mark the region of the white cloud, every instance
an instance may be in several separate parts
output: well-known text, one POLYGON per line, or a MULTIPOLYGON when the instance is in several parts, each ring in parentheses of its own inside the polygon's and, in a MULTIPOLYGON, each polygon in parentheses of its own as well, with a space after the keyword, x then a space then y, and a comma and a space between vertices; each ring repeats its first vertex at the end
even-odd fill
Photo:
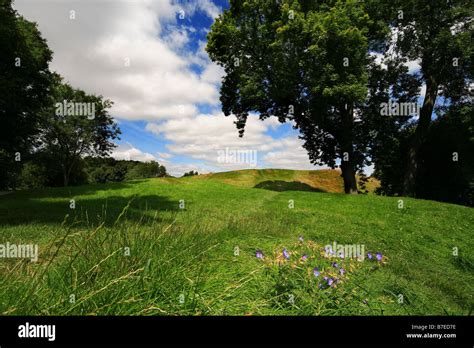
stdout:
POLYGON ((204 70, 201 76, 201 78, 203 81, 215 84, 216 83, 221 83, 222 78, 225 74, 225 72, 223 68, 217 65, 213 64, 208 64, 204 70))
POLYGON ((222 12, 221 8, 220 8, 214 4, 211 0, 197 0, 193 1, 189 1, 184 4, 183 9, 185 13, 184 15, 193 16, 196 11, 199 10, 207 14, 210 18, 214 19, 215 18, 222 12))
POLYGON ((423 98, 425 97, 426 91, 426 85, 427 84, 423 83, 420 89, 420 97, 423 98))
POLYGON ((281 146, 281 150, 268 152, 263 158, 269 167, 279 169, 311 170, 325 168, 327 167, 317 167, 310 163, 307 151, 302 147, 303 141, 297 138, 287 138, 282 140, 283 146, 281 146))
POLYGON ((173 157, 173 155, 168 153, 158 152, 157 151, 157 155, 158 155, 160 159, 168 159, 172 157, 173 157))
POLYGON ((168 34, 165 38, 165 39, 167 43, 170 48, 175 48, 179 49, 186 45, 189 42, 190 38, 189 40, 188 30, 177 27, 172 27, 170 34, 168 34))
MULTIPOLYGON (((396 50, 398 39, 399 41, 399 29, 396 27, 392 27, 390 36, 389 41, 390 42, 387 51, 383 54, 375 52, 370 52, 371 56, 375 57, 375 63, 379 65, 384 69, 387 69, 387 65, 384 62, 384 58, 388 58, 391 59, 395 58, 400 55, 396 50)), ((418 72, 421 68, 420 64, 422 60, 418 59, 417 60, 405 62, 404 65, 408 67, 408 72, 411 74, 418 72)))
POLYGON ((420 62, 421 64, 421 60, 419 58, 418 60, 410 61, 406 62, 404 65, 408 67, 409 71, 407 71, 411 74, 413 74, 417 72, 421 69, 420 62))
POLYGON ((220 109, 218 90, 224 70, 210 61, 205 49, 206 42, 199 40, 196 52, 191 52, 185 48, 198 28, 189 25, 188 19, 198 10, 211 18, 217 17, 222 10, 209 0, 184 1, 180 4, 172 0, 104 1, 84 1, 16 0, 14 7, 29 20, 37 22, 40 30, 54 53, 51 69, 59 73, 74 86, 90 93, 101 94, 114 102, 111 114, 119 119, 148 121, 147 130, 168 140, 167 151, 153 154, 139 150, 140 144, 125 143, 116 148, 112 156, 116 158, 143 161, 157 160, 164 164, 172 175, 179 175, 190 170, 203 172, 249 168, 249 163, 223 163, 219 159, 219 150, 257 151, 258 155, 257 167, 315 168, 309 162, 306 152, 301 146, 301 142, 294 136, 276 139, 266 133, 270 130, 276 130, 281 125, 274 117, 262 122, 255 116, 249 117, 244 137, 240 139, 234 123, 235 117, 224 117, 221 112, 214 112, 210 115, 199 114, 199 106, 205 105, 212 110, 220 109), (197 164, 179 163, 178 156, 191 159, 197 164), (184 10, 185 20, 179 18, 180 10, 184 10), (75 11, 75 19, 70 19, 70 11, 75 11), (199 72, 192 69, 193 65, 200 66, 199 72))
POLYGON ((144 152, 136 148, 130 143, 126 143, 118 146, 112 153, 110 156, 118 160, 128 160, 144 162, 157 161, 156 157, 149 153, 144 152))
POLYGON ((369 55, 373 57, 374 57, 375 60, 374 60, 377 65, 381 66, 381 68, 386 70, 387 69, 387 65, 383 62, 384 58, 384 56, 382 53, 374 52, 369 52, 369 55))
POLYGON ((223 11, 210 0, 198 0, 198 5, 202 10, 208 14, 208 16, 214 19, 215 18, 223 11))
POLYGON ((300 169, 317 169, 309 161, 307 153, 302 147, 302 142, 296 136, 288 136, 277 140, 266 133, 270 130, 276 130, 282 125, 274 116, 261 122, 256 115, 249 116, 244 136, 240 138, 234 123, 235 117, 225 117, 221 112, 210 115, 201 114, 191 118, 175 119, 160 123, 148 123, 145 129, 171 142, 167 147, 168 151, 175 155, 186 156, 198 160, 206 165, 208 170, 215 171, 268 167, 275 168, 300 169), (235 156, 223 158, 223 154, 236 151, 235 156))
POLYGON ((197 164, 185 163, 175 163, 165 160, 160 161, 160 163, 166 167, 167 173, 173 176, 177 177, 181 177, 185 172, 194 171, 198 171, 199 174, 205 174, 211 172, 206 166, 202 166, 197 164))
MULTIPOLYGON (((193 62, 189 57, 195 54, 180 51, 189 41, 188 33, 196 30, 185 25, 185 21, 179 19, 180 6, 170 0, 74 2, 16 0, 15 7, 27 19, 37 22, 40 30, 54 53, 51 68, 59 73, 74 86, 83 89, 89 93, 101 94, 115 102, 110 114, 120 118, 136 120, 142 119, 153 120, 195 115, 197 105, 202 104, 218 105, 218 84, 217 71, 207 57, 194 55, 204 69, 203 77, 191 69, 193 62), (70 11, 75 11, 75 19, 70 19, 70 11), (185 109, 183 113, 177 112, 181 105, 185 109)), ((216 16, 220 10, 209 1, 195 0, 186 3, 190 11, 201 10, 211 17, 216 16)))

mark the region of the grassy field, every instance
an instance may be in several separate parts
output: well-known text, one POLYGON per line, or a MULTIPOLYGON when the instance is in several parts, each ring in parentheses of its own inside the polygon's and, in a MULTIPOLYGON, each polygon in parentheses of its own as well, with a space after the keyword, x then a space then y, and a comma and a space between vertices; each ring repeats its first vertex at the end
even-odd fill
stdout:
POLYGON ((142 180, 122 183, 18 192, 0 196, 0 243, 39 244, 39 262, 12 258, 0 260, 0 313, 7 315, 333 315, 469 315, 473 310, 474 278, 474 216, 472 208, 429 201, 404 198, 402 209, 398 197, 382 197, 371 194, 352 196, 341 194, 338 174, 330 171, 249 170, 192 177, 142 180), (328 259, 322 251, 324 246, 335 241, 339 244, 363 244, 366 252, 383 254, 381 260, 328 259), (335 280, 331 286, 324 277, 335 280), (255 256, 260 250, 264 259, 255 256))

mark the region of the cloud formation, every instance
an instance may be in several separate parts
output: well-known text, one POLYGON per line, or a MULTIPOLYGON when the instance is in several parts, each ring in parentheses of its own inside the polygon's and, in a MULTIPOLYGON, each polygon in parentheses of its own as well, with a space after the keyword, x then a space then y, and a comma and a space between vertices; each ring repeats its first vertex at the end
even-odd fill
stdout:
POLYGON ((268 134, 281 126, 274 117, 262 122, 255 116, 250 117, 244 138, 239 138, 232 117, 226 118, 219 112, 202 113, 203 107, 209 110, 220 110, 219 89, 224 70, 210 61, 205 50, 206 43, 202 35, 209 27, 197 24, 192 19, 198 12, 210 20, 218 16, 222 10, 210 0, 176 0, 92 1, 16 0, 14 7, 27 19, 38 23, 39 29, 54 53, 51 69, 56 71, 75 87, 110 98, 114 103, 110 113, 119 120, 146 121, 148 126, 142 131, 154 133, 158 142, 167 142, 166 151, 150 153, 150 146, 145 146, 135 137, 132 144, 128 141, 126 132, 122 135, 125 141, 112 154, 114 158, 144 161, 157 160, 165 165, 176 176, 193 169, 202 172, 249 168, 249 163, 235 163, 218 159, 221 150, 255 151, 258 155, 257 168, 271 167, 295 169, 314 169, 300 141, 294 134, 286 136, 268 134), (148 148, 147 153, 139 148, 148 148))
POLYGON ((250 115, 243 138, 238 137, 233 117, 225 117, 221 112, 213 114, 201 114, 191 118, 173 119, 160 123, 148 123, 146 129, 159 137, 163 137, 171 143, 167 148, 169 152, 177 155, 186 156, 200 161, 210 168, 217 170, 231 170, 248 168, 254 166, 258 168, 270 167, 275 168, 311 169, 317 168, 309 163, 307 152, 302 147, 302 141, 293 136, 275 138, 267 134, 270 130, 276 130, 282 125, 274 116, 261 122, 256 115, 250 115), (235 157, 223 159, 223 153, 236 152, 235 157), (252 160, 255 153, 257 160, 255 164, 252 160))
POLYGON ((211 1, 199 0, 182 5, 173 2, 162 0, 78 2, 39 1, 17 0, 15 4, 16 9, 28 19, 37 22, 40 30, 54 52, 54 56, 51 68, 57 71, 73 85, 91 93, 102 94, 115 102, 111 112, 115 117, 131 120, 153 120, 196 115, 198 104, 218 105, 218 69, 207 59, 197 57, 193 60, 187 58, 194 53, 179 54, 179 50, 189 42, 189 33, 197 29, 186 25, 185 19, 199 9, 212 17, 219 15, 219 9, 211 1), (198 62, 204 70, 203 76, 193 71, 192 65, 198 62))

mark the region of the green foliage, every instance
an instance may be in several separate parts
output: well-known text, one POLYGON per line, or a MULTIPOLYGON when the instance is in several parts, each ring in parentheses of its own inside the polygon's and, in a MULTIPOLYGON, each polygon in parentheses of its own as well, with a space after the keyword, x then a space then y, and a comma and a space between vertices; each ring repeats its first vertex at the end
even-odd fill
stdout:
POLYGON ((430 131, 420 155, 423 165, 417 185, 417 197, 474 206, 474 162, 473 158, 474 150, 474 106, 470 104, 447 107, 447 114, 436 119, 430 127, 430 131))
POLYGON ((108 156, 112 149, 116 146, 112 141, 118 138, 121 132, 114 120, 108 113, 107 109, 111 107, 112 102, 100 96, 88 95, 83 91, 74 88, 62 82, 60 76, 55 76, 55 84, 51 94, 49 107, 43 110, 40 134, 37 138, 38 148, 56 159, 57 165, 61 169, 64 187, 68 185, 71 174, 77 167, 83 156, 108 156), (87 115, 66 109, 62 110, 57 107, 64 103, 87 103, 95 110, 94 115, 87 115))
MULTIPOLYGON (((424 144, 419 152, 420 167, 416 183, 416 197, 473 206, 474 170, 474 162, 471 155, 474 151, 473 142, 474 137, 473 108, 469 103, 454 104, 439 109, 437 117, 431 124, 424 144)), ((374 139, 381 141, 373 149, 372 155, 376 164, 374 174, 380 181, 380 186, 376 191, 381 194, 392 195, 400 195, 403 191, 403 182, 410 142, 416 129, 414 123, 400 128, 395 127, 382 129, 374 139)))
POLYGON ((185 172, 183 175, 183 177, 191 176, 195 176, 200 174, 196 171, 192 171, 192 170, 188 172, 185 172))
MULTIPOLYGON (((474 72, 474 35, 473 24, 474 2, 467 0, 454 0, 450 1, 438 0, 431 1, 405 0, 371 1, 368 7, 372 15, 387 23, 396 35, 388 35, 382 40, 383 44, 378 51, 385 59, 388 69, 387 76, 399 74, 401 64, 411 61, 418 61, 421 67, 419 72, 412 77, 418 79, 418 85, 425 84, 425 93, 418 120, 411 120, 413 131, 406 131, 404 123, 397 119, 386 119, 383 125, 379 123, 374 129, 376 142, 371 145, 382 150, 386 157, 397 158, 404 157, 402 162, 395 162, 390 165, 388 160, 378 161, 382 157, 375 153, 375 161, 380 171, 395 170, 398 175, 384 173, 390 191, 407 195, 419 195, 425 174, 424 160, 423 156, 436 157, 436 146, 431 149, 425 144, 429 137, 430 125, 437 104, 442 96, 444 105, 464 103, 469 100, 468 85, 473 82, 474 72), (382 149, 388 144, 387 150, 382 149), (385 141, 380 139, 386 137, 385 141)), ((420 96, 421 90, 415 91, 416 83, 411 83, 401 89, 408 98, 420 96)), ((398 93, 389 94, 385 92, 385 101, 399 98, 398 93)), ((382 92, 376 90, 370 97, 378 99, 382 92)), ((378 87, 386 86, 386 81, 382 80, 378 87)), ((392 86, 396 89, 400 89, 392 79, 392 86)), ((448 195, 441 199, 452 200, 448 195)), ((463 153, 464 158, 468 158, 468 153, 463 153)), ((373 113, 375 119, 377 113, 373 113)))
POLYGON ((29 22, 19 15, 12 9, 11 0, 3 0, 0 6, 0 47, 2 47, 2 53, 0 57, 0 69, 2 73, 0 77, 0 117, 2 124, 0 131, 0 149, 11 151, 21 151, 28 147, 28 139, 35 134, 38 121, 36 113, 44 106, 50 83, 50 73, 48 69, 48 65, 52 57, 52 53, 39 32, 35 23, 29 22))
POLYGON ((127 161, 118 161, 112 158, 99 158, 89 157, 85 159, 88 173, 89 177, 89 182, 94 183, 119 182, 124 181, 127 173, 132 167, 139 162, 127 161))
POLYGON ((63 83, 59 75, 50 73, 48 67, 52 54, 37 28, 36 24, 25 20, 12 9, 12 1, 6 0, 0 4, 0 45, 2 52, 0 59, 0 117, 2 124, 0 131, 0 187, 11 189, 17 187, 36 187, 44 185, 57 185, 57 175, 59 171, 63 185, 85 183, 82 159, 85 155, 106 156, 115 145, 110 141, 117 138, 120 132, 117 126, 107 112, 112 103, 101 96, 88 95, 63 83), (54 105, 65 100, 72 102, 94 103, 96 111, 93 119, 77 115, 58 115, 54 105), (46 161, 40 164, 35 160, 28 162, 31 156, 46 161), (21 157, 21 161, 15 161, 17 152, 21 157), (47 170, 47 180, 41 174, 47 170), (40 176, 35 180, 35 173, 40 176))
POLYGON ((94 158, 90 157, 86 159, 90 180, 91 183, 121 182, 127 180, 139 179, 168 176, 165 167, 154 161, 145 163, 136 161, 132 161, 116 160, 112 158, 94 158))
POLYGON ((0 5, 0 45, 1 49, 0 60, 0 119, 2 123, 0 130, 0 188, 14 188, 14 180, 20 171, 19 163, 14 163, 15 152, 21 153, 22 157, 26 157, 31 146, 31 139, 38 131, 38 113, 46 104, 46 98, 51 82, 51 75, 47 66, 52 58, 52 54, 37 28, 36 24, 27 21, 13 10, 11 0, 1 0, 0 5))
POLYGON ((12 189, 16 187, 18 179, 18 175, 21 170, 21 162, 15 161, 15 153, 1 149, 0 150, 0 189, 12 189))
POLYGON ((395 49, 403 58, 411 60, 421 59, 421 73, 424 80, 433 79, 440 88, 442 96, 456 100, 465 95, 466 79, 472 79, 474 75, 474 33, 472 26, 474 4, 468 0, 452 0, 448 1, 440 0, 431 1, 405 0, 379 1, 379 8, 383 6, 389 11, 389 20, 400 32, 397 38, 395 49), (458 58, 457 64, 453 64, 453 58, 458 58))
POLYGON ((312 163, 329 165, 334 168, 346 152, 350 160, 341 163, 345 189, 357 170, 361 176, 363 167, 375 163, 376 174, 381 179, 383 192, 387 194, 418 194, 423 173, 423 160, 420 151, 429 149, 426 145, 433 110, 440 96, 453 105, 466 102, 467 88, 473 80, 474 36, 472 25, 473 2, 468 0, 440 1, 397 0, 377 1, 326 1, 310 2, 293 0, 261 1, 231 1, 230 8, 217 18, 208 37, 207 50, 212 60, 223 66, 226 72, 221 89, 221 100, 225 114, 237 116, 236 124, 242 136, 249 113, 256 112, 262 120, 274 114, 281 122, 292 121, 299 130, 312 163), (418 102, 423 84, 427 86, 423 105, 419 119, 404 117, 380 117, 380 104, 390 100, 400 102, 418 102), (420 60, 421 70, 418 74, 409 73, 405 63, 420 60), (376 64, 370 53, 378 53, 386 67, 376 64), (353 122, 352 113, 357 114, 357 121, 353 122))
MULTIPOLYGON (((165 167, 155 162, 144 163, 136 161, 115 160, 115 158, 87 157, 76 160, 74 168, 69 177, 69 185, 75 186, 90 183, 97 183, 122 182, 126 180, 140 179, 156 177, 164 177, 168 176, 165 167)), ((13 187, 20 189, 32 189, 39 188, 63 186, 63 174, 61 169, 57 164, 57 160, 47 151, 45 152, 37 152, 21 163, 17 164, 21 169, 21 175, 11 179, 13 187)))
POLYGON ((212 60, 223 66, 226 72, 221 89, 221 100, 225 115, 236 115, 236 124, 242 136, 249 112, 257 112, 262 120, 274 115, 282 122, 292 121, 300 131, 311 162, 315 164, 326 164, 334 168, 346 152, 348 158, 341 167, 345 184, 352 192, 355 188, 355 171, 365 165, 366 128, 353 122, 353 112, 366 100, 368 75, 367 68, 370 61, 369 50, 372 28, 376 26, 366 12, 361 1, 325 1, 308 4, 303 1, 232 1, 230 8, 217 18, 208 37, 207 50, 212 60))
POLYGON ((28 162, 22 166, 22 169, 19 181, 20 181, 20 189, 33 189, 45 187, 47 183, 48 178, 47 177, 47 171, 45 167, 31 162, 28 162))
POLYGON ((128 171, 125 177, 128 180, 138 179, 145 178, 150 178, 163 177, 167 176, 166 168, 155 161, 143 163, 142 162, 136 163, 136 165, 128 171))

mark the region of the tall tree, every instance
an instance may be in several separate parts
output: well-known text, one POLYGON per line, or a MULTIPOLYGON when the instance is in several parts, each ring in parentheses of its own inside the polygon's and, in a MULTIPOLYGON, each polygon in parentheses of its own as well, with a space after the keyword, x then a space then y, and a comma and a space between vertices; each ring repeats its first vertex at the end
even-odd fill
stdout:
POLYGON ((56 159, 57 164, 61 167, 64 186, 68 186, 71 173, 84 156, 107 156, 116 145, 112 141, 120 135, 120 130, 107 110, 113 103, 109 100, 105 99, 101 96, 89 95, 62 82, 60 76, 55 76, 55 84, 50 97, 50 106, 43 111, 39 135, 37 139, 37 149, 56 159))
POLYGON ((417 102, 421 87, 421 82, 417 77, 410 73, 405 61, 399 57, 386 57, 382 62, 373 62, 369 67, 369 96, 366 103, 361 109, 361 117, 364 121, 364 125, 369 131, 369 150, 367 154, 375 165, 373 174, 381 183, 376 192, 391 195, 400 195, 403 191, 403 182, 406 164, 406 155, 408 151, 408 140, 412 134, 416 125, 405 115, 381 116, 381 106, 387 105, 389 100, 398 103, 409 103, 414 106, 417 102))
POLYGON ((291 121, 300 132, 311 162, 315 164, 325 164, 333 168, 340 164, 346 193, 357 193, 356 172, 365 165, 365 129, 355 116, 367 97, 367 67, 370 61, 369 50, 371 29, 375 24, 366 13, 363 3, 356 0, 340 1, 260 0, 244 1, 230 0, 230 7, 215 21, 208 36, 207 50, 212 60, 224 67, 226 73, 221 89, 221 99, 224 115, 236 115, 236 124, 242 137, 248 115, 252 112, 258 113, 261 120, 275 115, 282 122, 291 121))
POLYGON ((1 49, 0 60, 0 119, 1 123, 0 132, 0 186, 8 186, 6 179, 7 173, 11 171, 15 163, 14 159, 24 157, 31 147, 31 139, 37 133, 39 119, 38 114, 40 109, 44 107, 51 82, 51 75, 48 68, 52 54, 34 23, 27 21, 12 10, 12 0, 0 0, 0 45, 1 49))
POLYGON ((427 199, 431 199, 467 205, 474 206, 474 105, 471 98, 470 103, 454 104, 441 108, 438 112, 444 114, 432 122, 426 141, 420 151, 420 157, 423 163, 422 169, 418 175, 421 179, 417 185, 417 196, 427 199))
POLYGON ((436 103, 440 96, 447 102, 455 104, 462 101, 463 96, 467 95, 467 88, 474 75, 474 29, 474 3, 469 0, 385 0, 373 3, 380 13, 388 14, 387 20, 392 27, 395 38, 392 44, 392 52, 407 60, 420 62, 420 79, 426 87, 426 91, 415 130, 410 139, 403 189, 404 195, 414 195, 416 191, 417 175, 420 169, 419 152, 426 140, 436 103))

